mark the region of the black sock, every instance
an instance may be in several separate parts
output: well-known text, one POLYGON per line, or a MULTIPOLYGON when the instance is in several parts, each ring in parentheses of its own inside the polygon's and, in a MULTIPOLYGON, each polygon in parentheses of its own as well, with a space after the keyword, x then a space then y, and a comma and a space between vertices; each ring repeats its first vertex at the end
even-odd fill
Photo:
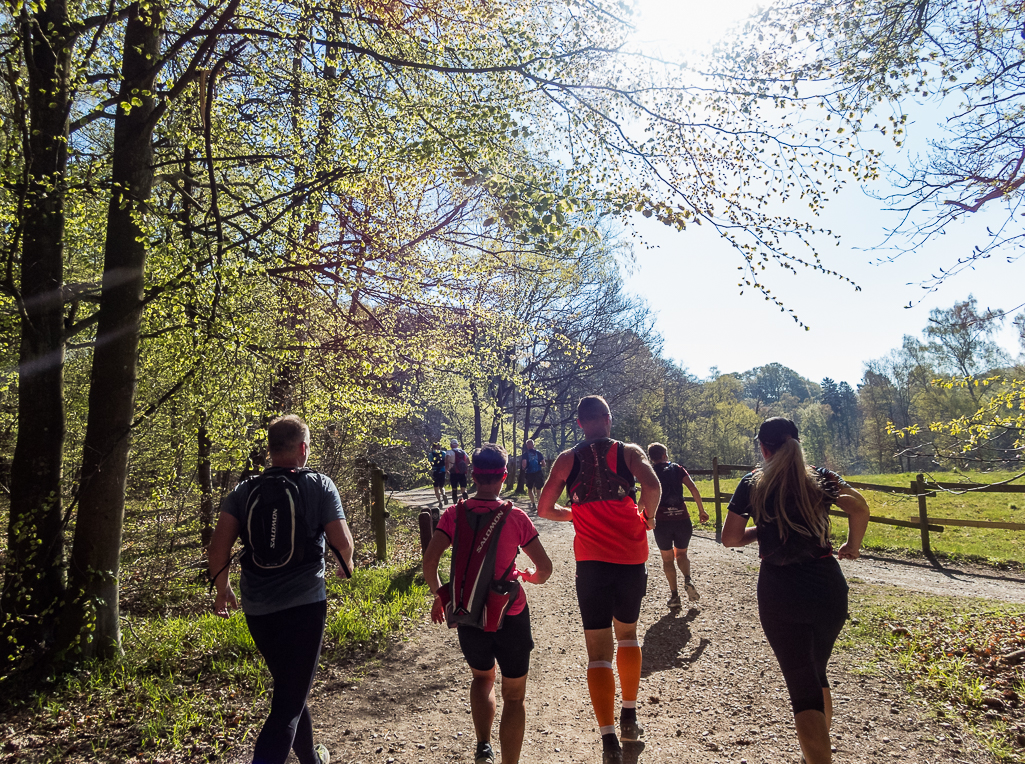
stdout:
POLYGON ((620 723, 621 725, 632 722, 636 722, 636 708, 622 708, 620 714, 620 723))
POLYGON ((608 733, 603 735, 602 736, 602 741, 603 751, 612 751, 619 750, 621 747, 618 739, 615 733, 608 733))
POLYGON ((685 575, 685 584, 687 584, 691 583, 691 576, 687 575, 686 577, 685 575))

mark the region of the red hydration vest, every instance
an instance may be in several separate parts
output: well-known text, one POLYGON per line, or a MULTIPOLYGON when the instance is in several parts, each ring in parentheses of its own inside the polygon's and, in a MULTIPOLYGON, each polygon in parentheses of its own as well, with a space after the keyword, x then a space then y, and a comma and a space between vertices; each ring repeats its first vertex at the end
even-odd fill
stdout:
POLYGON ((455 536, 452 540, 450 579, 438 592, 444 605, 448 626, 468 625, 490 632, 497 631, 501 626, 506 612, 519 594, 520 582, 506 580, 515 563, 515 559, 499 580, 494 580, 498 541, 513 504, 508 501, 490 512, 472 512, 461 500, 456 506, 455 536))

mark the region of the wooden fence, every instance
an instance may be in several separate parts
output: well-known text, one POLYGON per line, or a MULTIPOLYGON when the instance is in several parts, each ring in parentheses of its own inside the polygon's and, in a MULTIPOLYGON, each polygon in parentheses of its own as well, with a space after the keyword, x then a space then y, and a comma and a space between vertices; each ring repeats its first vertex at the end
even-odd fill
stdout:
MULTIPOLYGON (((936 496, 938 491, 956 494, 993 492, 1025 494, 1025 485, 996 485, 927 481, 922 473, 906 487, 867 483, 854 480, 845 480, 849 485, 860 491, 864 490, 913 496, 918 498, 918 517, 908 520, 874 516, 870 516, 870 522, 920 529, 923 553, 932 554, 930 533, 942 533, 945 527, 970 527, 1025 531, 1025 523, 970 520, 930 517, 928 513, 927 500, 936 496)), ((753 470, 755 466, 743 465, 719 464, 718 458, 713 458, 713 468, 688 470, 691 475, 708 475, 712 477, 714 497, 701 497, 703 502, 714 502, 715 512, 716 541, 721 541, 723 503, 727 503, 733 494, 720 489, 720 478, 737 473, 745 474, 753 470)), ((831 509, 830 514, 839 517, 846 516, 843 512, 831 509)))

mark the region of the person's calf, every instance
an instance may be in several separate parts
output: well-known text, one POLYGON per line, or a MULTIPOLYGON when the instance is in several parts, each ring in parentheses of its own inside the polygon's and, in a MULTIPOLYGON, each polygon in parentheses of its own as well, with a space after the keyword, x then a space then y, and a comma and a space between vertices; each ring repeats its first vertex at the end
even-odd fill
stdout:
POLYGON ((831 764, 831 746, 828 728, 825 714, 821 711, 810 709, 795 713, 795 725, 802 752, 807 764, 831 764))

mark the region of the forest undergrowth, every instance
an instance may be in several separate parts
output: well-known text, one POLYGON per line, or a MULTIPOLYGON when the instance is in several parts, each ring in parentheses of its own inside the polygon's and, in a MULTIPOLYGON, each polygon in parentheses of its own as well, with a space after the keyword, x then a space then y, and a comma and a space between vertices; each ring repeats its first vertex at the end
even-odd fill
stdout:
MULTIPOLYGON (((81 670, 26 687, 13 678, 3 680, 0 695, 0 763, 107 762, 159 763, 215 761, 253 735, 266 716, 270 679, 240 612, 225 620, 210 613, 211 600, 197 527, 169 524, 159 513, 138 511, 126 524, 122 611, 124 656, 119 660, 86 664, 81 670)), ((339 671, 356 672, 410 622, 419 619, 428 602, 420 571, 420 548, 412 510, 392 502, 388 524, 389 555, 386 563, 377 562, 369 520, 358 508, 347 517, 357 542, 356 571, 351 581, 328 577, 328 616, 320 680, 339 671)), ((237 589, 238 565, 233 566, 233 586, 237 589)))

